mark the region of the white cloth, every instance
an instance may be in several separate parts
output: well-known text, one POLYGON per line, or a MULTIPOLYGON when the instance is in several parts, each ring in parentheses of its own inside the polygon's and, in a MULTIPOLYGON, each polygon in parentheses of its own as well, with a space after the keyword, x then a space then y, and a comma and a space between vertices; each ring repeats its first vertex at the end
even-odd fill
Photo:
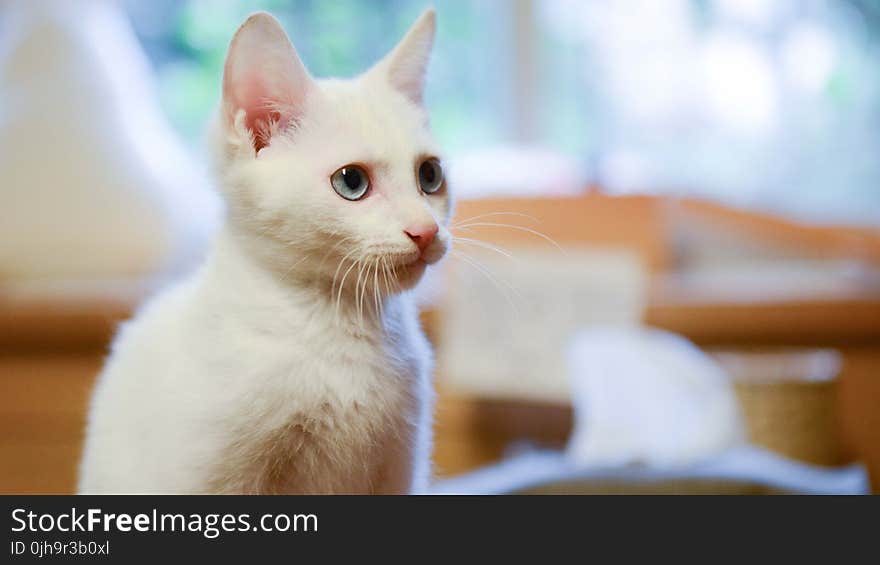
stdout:
POLYGON ((575 416, 574 432, 568 445, 567 454, 572 462, 583 467, 601 467, 640 464, 657 467, 675 467, 693 464, 744 443, 746 434, 738 403, 729 378, 712 359, 682 337, 658 330, 633 328, 629 329, 594 329, 578 333, 571 342, 568 357, 568 365, 575 416))

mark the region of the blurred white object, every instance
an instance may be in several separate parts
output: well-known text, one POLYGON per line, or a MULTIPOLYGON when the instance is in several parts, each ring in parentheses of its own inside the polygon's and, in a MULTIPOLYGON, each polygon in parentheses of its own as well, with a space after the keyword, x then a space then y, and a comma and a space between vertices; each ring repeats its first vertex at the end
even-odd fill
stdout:
POLYGON ((9 278, 136 276, 151 273, 198 251, 212 226, 219 206, 201 173, 165 121, 154 95, 149 66, 124 15, 115 2, 102 0, 59 2, 39 1, 3 2, 0 35, 0 262, 0 273, 9 278))
POLYGON ((444 375, 445 385, 463 393, 486 398, 507 398, 569 403, 571 395, 565 357, 568 337, 583 327, 636 327, 644 314, 646 273, 639 256, 630 250, 590 247, 557 249, 548 243, 543 247, 519 247, 508 244, 505 249, 512 257, 467 248, 469 258, 450 265, 440 345, 437 350, 439 374, 444 375))
POLYGON ((584 331, 576 335, 571 343, 568 359, 575 415, 575 428, 567 449, 568 457, 579 466, 604 467, 640 464, 664 468, 689 465, 704 460, 745 442, 746 432, 736 396, 729 378, 712 359, 682 337, 663 331, 648 329, 599 329, 584 331))
POLYGON ((577 159, 559 151, 547 148, 530 146, 497 146, 482 150, 470 150, 465 154, 453 156, 449 163, 448 172, 450 184, 455 187, 456 198, 479 198, 495 196, 552 196, 581 194, 585 191, 587 182, 586 171, 577 159))

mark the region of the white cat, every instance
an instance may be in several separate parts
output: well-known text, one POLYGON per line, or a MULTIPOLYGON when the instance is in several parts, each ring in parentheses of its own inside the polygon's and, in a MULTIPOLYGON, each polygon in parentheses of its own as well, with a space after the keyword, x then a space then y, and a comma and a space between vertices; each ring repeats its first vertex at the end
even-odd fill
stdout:
POLYGON ((685 467, 705 461, 744 444, 747 436, 745 424, 731 379, 712 358, 681 336, 652 328, 593 328, 576 333, 569 348, 568 359, 574 409, 574 430, 567 447, 568 460, 577 466, 604 468, 629 465, 642 465, 667 469, 685 467))
POLYGON ((192 276, 149 301, 122 329, 94 392, 78 489, 83 492, 243 493, 406 493, 422 491, 428 481, 432 400, 430 348, 418 325, 417 312, 409 293, 427 266, 438 261, 448 249, 451 202, 422 103, 424 74, 434 36, 434 12, 425 12, 394 50, 365 74, 350 80, 311 79, 277 20, 265 13, 254 14, 239 29, 231 42, 224 70, 222 104, 217 134, 219 176, 228 216, 205 263, 192 276))

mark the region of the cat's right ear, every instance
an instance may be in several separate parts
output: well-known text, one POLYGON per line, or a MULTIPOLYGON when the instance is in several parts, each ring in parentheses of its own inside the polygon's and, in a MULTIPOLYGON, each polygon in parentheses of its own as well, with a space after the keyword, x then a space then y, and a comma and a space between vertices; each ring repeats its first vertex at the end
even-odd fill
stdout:
POLYGON ((264 11, 252 15, 243 23, 234 36, 229 47, 223 74, 222 109, 225 126, 230 133, 249 133, 255 152, 268 145, 272 136, 287 127, 301 117, 308 94, 313 85, 313 81, 277 19, 264 11))

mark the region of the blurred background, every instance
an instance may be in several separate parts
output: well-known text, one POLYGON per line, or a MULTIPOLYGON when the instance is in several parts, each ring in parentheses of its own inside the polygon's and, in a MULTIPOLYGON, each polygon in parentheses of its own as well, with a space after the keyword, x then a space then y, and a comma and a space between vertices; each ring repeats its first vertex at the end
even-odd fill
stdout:
MULTIPOLYGON (((427 102, 456 198, 456 252, 420 288, 424 325, 437 350, 436 490, 443 492, 856 492, 880 491, 880 2, 872 0, 512 0, 436 0, 439 28, 428 79, 427 102)), ((248 13, 264 8, 280 18, 310 71, 317 76, 355 76, 388 51, 426 5, 420 0, 265 1, 1 0, 0 5, 0 422, 0 492, 70 492, 74 486, 87 398, 115 327, 156 287, 190 269, 200 258, 222 213, 213 190, 203 136, 218 104, 222 66, 229 39, 248 13)))

